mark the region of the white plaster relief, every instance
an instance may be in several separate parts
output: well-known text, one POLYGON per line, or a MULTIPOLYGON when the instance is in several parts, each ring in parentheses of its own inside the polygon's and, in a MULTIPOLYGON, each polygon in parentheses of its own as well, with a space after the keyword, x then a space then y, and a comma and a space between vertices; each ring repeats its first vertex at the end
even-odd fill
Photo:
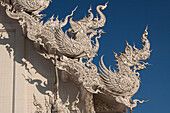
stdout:
MULTIPOLYGON (((49 96, 50 100, 48 104, 53 107, 48 108, 45 112, 42 107, 40 107, 40 102, 36 101, 36 97, 34 95, 34 104, 37 108, 36 112, 39 113, 46 112, 61 113, 69 113, 75 110, 78 112, 84 113, 77 106, 76 108, 74 102, 78 103, 79 100, 85 103, 83 107, 85 113, 94 113, 96 112, 93 99, 94 94, 101 97, 101 99, 105 99, 108 97, 107 101, 114 102, 115 106, 120 105, 117 107, 115 107, 114 111, 121 112, 125 112, 128 107, 132 113, 134 106, 136 108, 137 102, 142 103, 147 101, 141 101, 137 99, 131 100, 132 96, 138 91, 140 84, 139 71, 147 68, 145 66, 150 64, 143 61, 148 59, 150 55, 150 43, 148 37, 147 26, 144 32, 141 39, 144 44, 142 49, 137 49, 134 44, 133 47, 126 42, 125 52, 121 52, 120 55, 114 52, 117 64, 118 69, 116 71, 115 69, 111 70, 111 68, 107 69, 103 61, 103 55, 100 62, 99 67, 100 72, 98 72, 98 67, 94 64, 92 62, 97 53, 99 48, 99 44, 98 40, 104 32, 101 28, 105 26, 106 18, 102 11, 106 9, 108 3, 102 5, 98 5, 96 9, 100 17, 94 17, 93 13, 91 12, 91 8, 88 10, 89 16, 77 21, 74 21, 72 16, 76 8, 75 8, 70 15, 66 16, 64 21, 61 21, 57 18, 51 17, 51 19, 44 23, 41 21, 42 15, 39 15, 39 12, 45 9, 49 4, 50 0, 44 0, 39 3, 35 0, 27 3, 25 0, 17 0, 18 5, 11 4, 7 4, 1 1, 2 6, 6 6, 6 12, 9 17, 18 20, 22 28, 24 34, 29 40, 33 41, 36 49, 40 55, 49 60, 52 61, 55 68, 55 80, 53 96, 49 96), (80 95, 79 97, 75 97, 75 101, 73 102, 73 106, 70 110, 69 106, 71 105, 69 98, 65 102, 61 99, 59 85, 60 87, 60 76, 65 79, 69 79, 79 87, 80 95), (64 32, 62 28, 68 23, 68 19, 71 26, 72 27, 65 31, 64 32), (59 75, 59 69, 68 73, 67 76, 59 75), (34 7, 36 3, 37 4, 35 8, 31 8, 32 4, 34 7), (91 39, 95 37, 95 42, 91 39), (43 7, 36 8, 40 6, 43 7)), ((24 62, 31 67, 31 65, 25 61, 24 62)), ((98 107, 98 109, 104 109, 99 107, 98 107)), ((106 106, 105 108, 111 108, 106 106)))

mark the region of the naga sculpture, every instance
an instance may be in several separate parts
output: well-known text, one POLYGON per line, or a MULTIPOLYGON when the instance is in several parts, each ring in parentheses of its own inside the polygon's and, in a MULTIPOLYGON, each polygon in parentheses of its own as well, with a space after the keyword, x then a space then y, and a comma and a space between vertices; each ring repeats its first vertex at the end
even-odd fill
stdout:
POLYGON ((135 44, 133 47, 128 44, 128 42, 126 42, 126 46, 125 51, 124 53, 120 53, 120 56, 119 56, 114 52, 118 68, 117 67, 118 71, 114 70, 113 72, 110 67, 107 69, 103 62, 103 56, 101 57, 101 61, 99 65, 100 67, 100 76, 105 84, 107 86, 103 89, 112 95, 116 95, 116 101, 123 104, 128 107, 132 112, 132 108, 136 107, 136 105, 137 101, 138 101, 141 103, 145 102, 143 101, 139 101, 140 100, 134 99, 131 104, 131 97, 138 91, 140 84, 140 82, 139 73, 135 71, 146 69, 145 65, 149 65, 149 63, 146 63, 140 60, 146 60, 149 58, 150 54, 150 44, 147 38, 148 33, 147 30, 147 26, 141 39, 144 44, 145 42, 145 45, 143 45, 143 49, 140 49, 140 50, 135 47, 135 44))
MULTIPOLYGON (((2 0, 0 0, 2 6, 6 6, 6 12, 8 16, 14 19, 17 19, 22 27, 23 31, 27 38, 28 38, 34 42, 35 47, 39 54, 52 61, 55 67, 56 71, 55 91, 53 97, 49 97, 49 103, 46 99, 46 113, 68 113, 73 112, 82 113, 77 106, 79 103, 79 98, 81 101, 85 101, 85 105, 86 113, 95 113, 98 106, 95 106, 94 99, 95 101, 94 94, 97 98, 99 96, 101 100, 105 100, 110 103, 121 106, 121 111, 115 106, 114 111, 120 112, 124 112, 128 107, 132 113, 133 108, 137 106, 137 102, 142 103, 147 101, 141 101, 137 99, 132 100, 131 97, 138 91, 140 84, 140 75, 137 71, 145 69, 148 64, 143 61, 148 59, 150 55, 150 43, 147 37, 148 33, 147 31, 148 27, 146 27, 141 39, 144 44, 142 49, 138 49, 134 46, 129 45, 126 40, 126 45, 125 52, 121 52, 119 56, 114 52, 118 68, 111 70, 111 66, 107 69, 103 61, 103 55, 99 64, 99 73, 97 66, 91 62, 97 53, 99 48, 99 44, 98 40, 101 36, 102 33, 104 33, 102 29, 98 29, 105 25, 106 19, 104 15, 101 10, 106 9, 108 2, 104 5, 98 5, 96 9, 100 17, 94 18, 91 7, 88 11, 89 16, 82 19, 78 21, 73 21, 73 14, 76 8, 62 21, 57 18, 52 17, 45 23, 36 17, 40 17, 39 12, 45 9, 49 4, 50 0, 41 0, 41 3, 37 0, 18 0, 9 2, 2 0), (59 94, 59 80, 58 69, 68 73, 67 77, 80 87, 80 96, 78 92, 78 94, 75 101, 72 104, 71 108, 71 112, 68 107, 70 104, 69 99, 63 104, 59 94), (68 21, 72 27, 64 32, 62 28, 67 25, 68 21), (95 40, 91 39, 95 37, 95 40), (86 61, 81 60, 85 59, 86 61)), ((42 108, 41 104, 39 104, 34 94, 34 104, 37 108, 37 113, 41 113, 45 112, 42 108)), ((99 110, 103 108, 99 108, 99 110)))
POLYGON ((142 62, 144 61, 142 60, 146 60, 149 58, 150 54, 150 44, 147 38, 148 33, 147 30, 147 26, 141 39, 143 43, 146 43, 143 45, 143 49, 138 50, 135 46, 135 44, 133 47, 128 44, 128 42, 126 42, 127 47, 126 45, 125 51, 124 53, 120 53, 120 57, 114 52, 118 68, 116 72, 115 68, 113 72, 110 66, 108 70, 103 62, 103 55, 101 58, 101 62, 100 60, 99 67, 100 73, 97 72, 97 67, 93 64, 91 62, 91 68, 87 68, 85 65, 80 62, 75 61, 71 59, 69 59, 65 57, 65 59, 61 60, 63 62, 58 67, 70 73, 70 77, 75 83, 79 83, 79 85, 81 85, 89 92, 95 94, 104 94, 113 98, 115 98, 116 102, 123 104, 123 105, 131 110, 137 105, 137 102, 142 103, 147 101, 142 101, 135 99, 132 102, 131 98, 138 90, 140 85, 140 81, 139 74, 137 71, 141 70, 146 69, 145 65, 149 65, 149 63, 142 62))

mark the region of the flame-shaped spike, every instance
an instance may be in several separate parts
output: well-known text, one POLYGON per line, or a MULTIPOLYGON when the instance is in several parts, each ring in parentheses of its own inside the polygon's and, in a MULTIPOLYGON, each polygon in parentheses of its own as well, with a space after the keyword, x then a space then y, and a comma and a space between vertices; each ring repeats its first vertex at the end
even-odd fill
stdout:
POLYGON ((59 22, 59 17, 58 14, 55 20, 58 20, 59 22))
POLYGON ((50 19, 51 21, 54 20, 54 15, 52 15, 52 17, 50 19))
POLYGON ((136 48, 134 41, 133 44, 133 48, 134 50, 138 50, 140 49, 136 48))
POLYGON ((114 55, 116 59, 118 55, 117 54, 117 53, 112 50, 112 51, 114 54, 114 55))
POLYGON ((126 45, 128 46, 129 45, 126 39, 125 41, 126 45))
POLYGON ((96 21, 100 20, 99 19, 98 14, 96 14, 96 18, 93 19, 96 21))
POLYGON ((88 11, 89 13, 92 9, 92 5, 90 3, 90 7, 88 11))
POLYGON ((148 36, 148 30, 147 32, 148 28, 148 24, 145 29, 145 32, 148 36))
POLYGON ((134 41, 133 43, 133 48, 136 48, 134 41))
POLYGON ((109 2, 109 1, 105 3, 105 7, 107 7, 107 6, 109 2))
POLYGON ((73 11, 72 11, 71 15, 73 15, 73 14, 76 10, 78 7, 77 5, 73 11))
POLYGON ((143 39, 147 38, 148 34, 148 30, 147 32, 148 28, 148 25, 147 25, 144 32, 142 36, 143 39))

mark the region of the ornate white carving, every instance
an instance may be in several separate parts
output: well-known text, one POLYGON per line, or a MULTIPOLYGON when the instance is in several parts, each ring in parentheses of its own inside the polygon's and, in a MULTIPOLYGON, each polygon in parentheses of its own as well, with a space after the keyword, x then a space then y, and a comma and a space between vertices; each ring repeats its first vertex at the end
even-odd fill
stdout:
MULTIPOLYGON (((80 86, 81 101, 85 101, 85 108, 87 113, 95 113, 95 110, 93 100, 93 94, 100 95, 103 97, 107 97, 111 98, 110 101, 113 101, 124 109, 129 108, 131 112, 133 108, 137 106, 137 102, 141 103, 145 102, 135 99, 131 102, 131 97, 138 91, 140 84, 140 80, 138 71, 146 68, 145 65, 149 65, 149 63, 142 62, 150 57, 150 44, 147 38, 148 33, 146 28, 141 40, 144 44, 142 49, 138 49, 134 46, 130 46, 126 40, 126 45, 125 52, 120 54, 119 56, 114 52, 118 68, 118 69, 112 71, 110 67, 107 69, 103 61, 103 55, 100 62, 99 67, 100 73, 99 73, 96 65, 92 63, 93 58, 96 55, 99 48, 99 44, 98 40, 101 36, 102 33, 104 33, 102 29, 98 29, 105 25, 106 19, 105 15, 100 11, 106 9, 108 2, 104 5, 98 5, 96 9, 100 16, 100 18, 94 18, 91 7, 88 11, 89 16, 82 19, 78 21, 73 21, 72 17, 76 7, 70 15, 66 16, 65 20, 61 22, 58 18, 51 17, 51 19, 44 23, 40 19, 38 13, 46 8, 49 4, 50 0, 41 0, 41 3, 37 0, 16 0, 16 4, 11 5, 7 4, 1 0, 2 6, 6 6, 6 12, 8 16, 14 19, 18 20, 23 29, 23 33, 31 40, 33 41, 38 52, 46 58, 51 60, 54 64, 56 69, 56 79, 54 97, 50 99, 50 104, 45 104, 53 107, 46 107, 52 110, 52 112, 63 113, 70 113, 70 110, 68 109, 69 101, 63 104, 62 100, 60 99, 59 92, 59 86, 58 69, 62 70, 69 73, 69 78, 75 83, 80 86), (68 22, 68 18, 71 26, 69 29, 64 32, 62 29, 68 22), (92 39, 95 36, 95 44, 92 39), (82 59, 87 60, 83 63, 82 59)), ((72 111, 81 112, 76 105, 80 101, 77 95, 76 101, 72 103, 72 111)), ((35 95, 34 97, 35 101, 34 104, 37 108, 37 113, 43 112, 42 108, 36 100, 35 95)))
MULTIPOLYGON (((138 71, 146 68, 145 65, 149 65, 149 63, 145 63, 139 60, 145 60, 149 58, 150 54, 150 44, 147 38, 148 33, 147 30, 147 26, 142 37, 142 42, 145 43, 145 44, 142 49, 138 49, 133 46, 133 48, 126 42, 127 45, 124 53, 120 53, 120 57, 115 53, 114 52, 118 68, 118 71, 114 70, 114 73, 111 69, 111 68, 107 69, 103 62, 103 55, 99 64, 100 68, 100 73, 97 73, 97 68, 94 64, 90 63, 88 68, 85 64, 84 64, 73 59, 68 59, 70 58, 63 57, 61 65, 58 65, 61 69, 66 70, 69 74, 70 72, 70 78, 77 83, 79 83, 83 85, 83 86, 88 92, 93 93, 102 93, 115 97, 116 101, 119 103, 121 103, 132 110, 133 107, 136 107, 136 102, 137 104, 136 98, 131 104, 131 97, 138 91, 140 84, 140 80, 138 71)), ((142 103, 142 102, 138 100, 138 102, 142 103)))
POLYGON ((32 14, 32 15, 37 16, 43 16, 38 14, 40 13, 40 12, 44 10, 48 7, 51 0, 2 0, 0 1, 4 1, 4 2, 9 4, 13 6, 13 10, 16 11, 25 11, 32 14))

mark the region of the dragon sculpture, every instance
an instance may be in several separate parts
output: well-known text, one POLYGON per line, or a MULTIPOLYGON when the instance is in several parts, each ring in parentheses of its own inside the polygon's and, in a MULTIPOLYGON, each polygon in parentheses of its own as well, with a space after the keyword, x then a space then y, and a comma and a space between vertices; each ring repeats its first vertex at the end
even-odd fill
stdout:
POLYGON ((149 63, 142 62, 144 61, 142 60, 146 60, 149 58, 150 54, 150 44, 147 38, 148 33, 147 30, 147 26, 141 39, 143 43, 146 43, 143 45, 143 49, 137 49, 134 44, 134 46, 133 47, 128 44, 128 42, 126 42, 126 46, 125 51, 124 53, 120 53, 120 57, 114 52, 118 68, 117 67, 118 72, 117 70, 112 71, 110 66, 108 70, 104 64, 102 55, 101 60, 99 64, 99 69, 100 73, 97 72, 97 66, 91 63, 91 68, 88 68, 83 64, 74 60, 66 58, 67 57, 63 58, 61 65, 57 66, 60 68, 67 71, 70 75, 71 80, 82 85, 89 92, 95 94, 104 94, 111 97, 115 98, 116 102, 123 104, 126 107, 130 109, 130 112, 137 104, 137 102, 142 103, 147 101, 142 101, 135 99, 132 102, 131 98, 138 90, 140 85, 140 81, 139 74, 137 71, 141 70, 146 69, 145 65, 149 65, 149 63))
MULTIPOLYGON (((100 10, 100 9, 104 10, 107 6, 107 2, 104 6, 102 5, 97 6, 97 9, 96 9, 100 16, 100 20, 94 19, 93 21, 93 15, 91 11, 91 7, 88 11, 89 12, 89 16, 87 19, 86 17, 81 20, 74 22, 71 17, 69 21, 70 22, 71 28, 69 29, 64 33, 62 29, 63 26, 60 25, 60 23, 58 23, 58 26, 55 26, 55 37, 56 39, 55 44, 51 45, 50 46, 50 50, 53 50, 58 53, 56 54, 61 54, 66 56, 70 58, 83 58, 92 60, 93 56, 94 58, 99 48, 99 44, 98 39, 99 38, 101 37, 101 33, 105 33, 101 30, 93 30, 104 26, 106 19, 104 15, 100 10), (99 33, 99 36, 95 38, 96 44, 93 44, 91 38, 92 38, 99 33), (67 35, 67 31, 69 34, 72 38, 68 38, 70 37, 67 35)), ((55 42, 50 42, 50 43, 54 43, 55 42)))
MULTIPOLYGON (((56 76, 54 97, 50 97, 49 104, 46 99, 46 103, 47 113, 70 113, 69 107, 69 97, 67 102, 63 104, 63 103, 59 95, 59 80, 58 69, 68 73, 69 75, 65 78, 68 78, 80 87, 80 95, 77 96, 71 107, 72 111, 76 111, 78 113, 82 113, 77 106, 80 96, 81 101, 85 101, 85 108, 87 113, 95 113, 94 96, 98 96, 102 99, 106 100, 111 103, 113 102, 117 105, 119 105, 123 108, 120 110, 116 110, 119 108, 115 108, 115 112, 124 112, 126 108, 129 108, 132 113, 133 108, 137 106, 137 102, 141 103, 145 102, 137 99, 131 100, 132 96, 138 91, 140 84, 140 79, 138 71, 146 68, 146 66, 150 64, 143 61, 148 59, 150 55, 150 43, 147 36, 148 32, 147 31, 148 27, 146 27, 141 39, 144 44, 142 49, 138 49, 134 46, 129 45, 126 40, 126 45, 125 52, 118 54, 114 52, 117 64, 117 70, 113 69, 113 72, 110 66, 108 70, 103 61, 103 55, 99 63, 99 68, 91 62, 97 53, 99 48, 99 44, 98 40, 101 36, 102 33, 104 33, 102 29, 98 29, 105 25, 106 19, 104 15, 101 10, 106 9, 108 2, 104 5, 98 5, 96 9, 100 17, 94 18, 92 11, 91 13, 92 8, 88 9, 89 16, 82 19, 78 21, 73 21, 73 14, 76 9, 75 7, 71 14, 65 17, 64 21, 59 20, 58 17, 54 19, 53 16, 45 23, 38 18, 39 12, 45 9, 49 4, 50 0, 41 0, 41 3, 37 0, 24 0, 8 1, 0 0, 2 6, 6 6, 6 12, 8 16, 19 21, 25 35, 33 42, 38 53, 49 59, 54 63, 56 71, 56 76), (64 32, 62 28, 67 25, 68 21, 72 27, 64 32), (86 59, 85 63, 82 59, 86 59)), ((37 101, 34 94, 34 104, 37 108, 37 113, 43 113, 41 105, 37 101)))
MULTIPOLYGON (((55 54, 59 56, 65 55, 66 56, 70 58, 83 58, 92 60, 92 59, 96 54, 99 48, 99 45, 98 38, 100 38, 102 33, 104 33, 101 29, 97 31, 97 28, 103 27, 106 21, 106 19, 104 15, 99 9, 103 10, 107 7, 107 3, 104 5, 98 5, 96 9, 100 16, 100 20, 98 17, 94 18, 90 8, 88 11, 89 12, 89 16, 87 19, 86 17, 81 20, 77 21, 74 22, 71 17, 69 21, 72 28, 68 29, 65 33, 62 29, 67 23, 68 22, 68 18, 72 16, 74 11, 77 9, 75 8, 72 12, 72 13, 65 18, 64 22, 58 20, 58 16, 54 21, 54 17, 53 17, 45 23, 43 25, 43 21, 39 22, 41 21, 32 16, 29 16, 29 13, 25 13, 28 11, 26 10, 16 10, 19 8, 12 6, 8 6, 6 12, 9 17, 20 20, 21 21, 19 21, 22 27, 24 32, 29 38, 31 40, 36 44, 37 50, 41 46, 50 54, 55 54), (99 36, 95 38, 96 43, 91 39, 98 34, 99 34, 99 36), (50 35, 48 36, 50 37, 46 37, 46 34, 50 35), (34 31, 35 32, 30 32, 30 31, 34 31)), ((5 6, 3 2, 1 3, 5 6)), ((22 6, 25 8, 27 7, 22 6)))
POLYGON ((150 44, 147 38, 148 33, 147 31, 148 27, 147 26, 141 40, 146 45, 143 45, 143 49, 140 49, 140 50, 135 47, 135 44, 133 47, 128 44, 128 42, 126 42, 126 46, 125 51, 124 53, 120 53, 120 56, 119 56, 114 52, 118 68, 118 73, 116 70, 112 71, 110 67, 107 69, 103 62, 103 56, 101 57, 101 61, 99 65, 100 67, 100 76, 105 84, 107 86, 103 89, 112 95, 116 95, 116 101, 123 104, 129 108, 132 112, 132 108, 136 107, 137 103, 137 101, 141 103, 145 102, 144 101, 140 101, 136 99, 131 102, 131 97, 138 91, 140 84, 140 82, 139 73, 135 71, 146 69, 146 66, 144 65, 149 65, 148 61, 147 63, 143 62, 143 60, 147 60, 149 58, 150 54, 150 44))

